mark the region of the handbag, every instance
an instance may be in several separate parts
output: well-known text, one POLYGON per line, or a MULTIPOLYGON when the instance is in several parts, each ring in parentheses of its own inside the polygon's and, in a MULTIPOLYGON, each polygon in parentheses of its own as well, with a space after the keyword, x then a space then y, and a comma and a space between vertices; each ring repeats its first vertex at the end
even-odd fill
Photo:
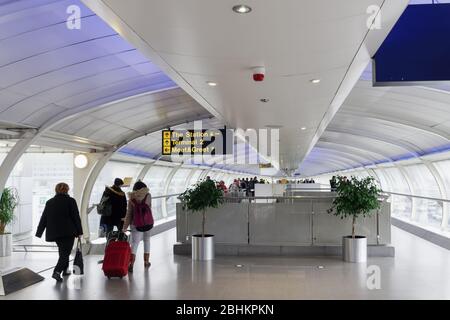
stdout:
POLYGON ((83 275, 84 273, 84 265, 82 253, 81 241, 82 240, 78 239, 76 251, 74 260, 73 265, 73 274, 76 275, 83 275))
POLYGON ((100 215, 108 217, 112 215, 112 206, 110 200, 111 199, 107 196, 103 196, 101 199, 100 203, 97 206, 97 213, 100 215))

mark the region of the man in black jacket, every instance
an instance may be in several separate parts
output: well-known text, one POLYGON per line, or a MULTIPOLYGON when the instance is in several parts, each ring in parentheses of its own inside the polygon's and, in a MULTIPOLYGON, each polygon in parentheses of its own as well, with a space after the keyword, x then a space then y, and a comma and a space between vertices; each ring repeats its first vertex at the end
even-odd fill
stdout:
POLYGON ((51 199, 47 201, 44 211, 42 215, 37 229, 36 236, 40 238, 46 229, 46 242, 56 242, 59 253, 59 258, 54 270, 53 277, 57 282, 62 282, 61 273, 65 276, 71 274, 67 270, 69 266, 69 257, 73 247, 75 238, 80 238, 83 234, 80 216, 76 201, 68 195, 69 187, 66 183, 58 183, 55 188, 56 195, 51 199))
POLYGON ((106 233, 113 231, 115 225, 119 231, 122 230, 123 222, 124 217, 125 219, 127 208, 127 202, 125 193, 123 192, 121 188, 124 184, 123 180, 119 178, 115 178, 114 185, 110 187, 106 187, 102 197, 108 197, 111 208, 111 216, 102 216, 100 221, 100 225, 104 225, 106 233))

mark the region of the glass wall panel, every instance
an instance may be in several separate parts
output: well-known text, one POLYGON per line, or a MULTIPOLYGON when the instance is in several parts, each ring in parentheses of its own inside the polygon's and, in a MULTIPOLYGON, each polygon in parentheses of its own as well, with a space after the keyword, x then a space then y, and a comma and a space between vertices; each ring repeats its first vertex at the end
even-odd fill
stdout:
POLYGON ((192 170, 196 170, 193 174, 191 178, 188 183, 187 187, 191 186, 198 182, 199 179, 201 175, 204 171, 205 170, 199 169, 194 169, 192 170))
MULTIPOLYGON (((434 164, 442 179, 445 186, 445 190, 442 191, 447 193, 443 197, 450 200, 450 160, 446 160, 444 161, 439 161, 432 163, 434 164)), ((450 219, 448 219, 448 224, 446 227, 449 232, 450 230, 450 219)), ((450 203, 446 205, 450 206, 450 203)))
MULTIPOLYGON (((188 177, 192 169, 179 168, 173 177, 169 185, 168 194, 177 194, 181 193, 185 191, 188 177)), ((168 216, 174 216, 176 212, 176 203, 179 202, 178 197, 172 197, 169 199, 167 199, 167 212, 168 216)))
POLYGON ((450 160, 447 160, 443 161, 438 161, 433 163, 437 169, 439 173, 442 178, 446 188, 446 199, 450 199, 450 160))
MULTIPOLYGON (((60 182, 64 182, 68 184, 70 189, 69 194, 73 196, 73 154, 69 153, 25 153, 16 164, 7 181, 6 186, 15 188, 19 196, 19 204, 15 212, 15 221, 7 228, 14 234, 16 239, 28 238, 31 231, 31 236, 34 234, 45 206, 46 201, 55 195, 55 185, 60 182)), ((32 237, 30 242, 37 243, 46 243, 36 238, 32 237)))
MULTIPOLYGON (((173 167, 154 165, 150 169, 143 180, 148 186, 153 197, 163 195, 164 191, 165 184, 169 175, 173 168, 173 167)), ((159 198, 152 201, 152 210, 155 221, 156 220, 163 218, 162 207, 162 201, 165 201, 165 198, 159 198)))
POLYGON ((389 188, 385 191, 388 191, 400 193, 411 194, 411 190, 409 188, 407 181, 404 176, 399 169, 394 167, 395 168, 385 168, 384 167, 383 172, 386 178, 389 182, 387 188, 389 188))
POLYGON ((376 174, 376 175, 378 178, 377 180, 382 190, 387 191, 391 191, 391 186, 390 181, 384 173, 384 169, 376 169, 374 170, 376 174))
MULTIPOLYGON (((414 195, 426 196, 438 198, 441 198, 439 188, 433 176, 426 166, 421 164, 417 164, 404 167, 409 179, 411 182, 414 195)), ((427 226, 438 227, 441 225, 442 219, 442 203, 437 201, 422 199, 415 199, 415 206, 416 214, 414 221, 427 226)))

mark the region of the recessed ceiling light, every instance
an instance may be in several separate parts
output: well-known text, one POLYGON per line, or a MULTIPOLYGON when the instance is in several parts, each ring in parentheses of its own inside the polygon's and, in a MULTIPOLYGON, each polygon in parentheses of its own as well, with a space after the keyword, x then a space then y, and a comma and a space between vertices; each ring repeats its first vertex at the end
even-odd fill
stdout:
POLYGON ((265 98, 263 98, 259 100, 264 103, 269 102, 269 99, 265 98))
POLYGON ((319 82, 322 80, 318 79, 313 79, 309 81, 312 83, 315 84, 321 83, 319 82))
POLYGON ((240 14, 244 14, 248 13, 252 11, 251 7, 250 7, 246 5, 234 5, 232 9, 233 11, 240 14))
POLYGON ((218 83, 211 81, 207 81, 207 83, 208 85, 213 87, 218 85, 216 84, 218 83))
POLYGON ((305 127, 301 127, 301 130, 306 130, 308 128, 305 127))

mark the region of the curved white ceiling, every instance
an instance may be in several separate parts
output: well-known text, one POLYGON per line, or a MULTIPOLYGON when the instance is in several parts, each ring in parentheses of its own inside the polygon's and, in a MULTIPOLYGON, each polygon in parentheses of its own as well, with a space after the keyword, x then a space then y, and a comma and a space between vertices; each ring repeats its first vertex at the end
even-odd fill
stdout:
POLYGON ((317 1, 306 0, 262 1, 251 0, 245 2, 254 9, 248 14, 236 14, 231 9, 237 2, 230 0, 213 1, 207 0, 180 1, 176 0, 82 0, 92 9, 117 28, 123 36, 154 60, 176 83, 206 108, 230 127, 248 129, 264 128, 268 125, 280 125, 280 160, 282 168, 295 169, 309 152, 360 75, 367 63, 407 5, 408 0, 353 0, 337 1, 333 0, 317 1), (371 15, 367 11, 370 6, 380 6, 382 28, 369 30, 366 23, 371 22, 371 15), (255 83, 252 79, 252 66, 266 66, 266 79, 261 83, 255 83), (314 85, 309 81, 317 78, 322 79, 320 85, 314 85), (218 82, 216 87, 209 87, 207 81, 218 82), (269 103, 260 103, 261 98, 269 98, 269 103), (300 127, 308 128, 301 132, 300 127))
MULTIPOLYGON (((247 127, 280 124, 289 127, 306 125, 308 129, 281 141, 282 147, 292 149, 295 155, 306 154, 309 142, 317 135, 317 142, 298 170, 304 176, 415 157, 450 149, 450 96, 448 83, 432 87, 372 87, 367 74, 358 82, 322 135, 319 127, 337 89, 336 83, 349 63, 348 59, 360 30, 351 35, 332 38, 329 44, 305 33, 301 21, 286 20, 278 29, 266 32, 265 37, 275 43, 265 43, 265 38, 258 38, 246 48, 244 40, 232 38, 240 29, 245 30, 244 35, 259 34, 251 24, 260 15, 258 2, 252 2, 256 14, 246 21, 231 13, 222 13, 195 21, 177 10, 179 3, 154 1, 159 6, 169 6, 174 16, 185 17, 184 20, 156 21, 162 25, 148 31, 150 36, 169 33, 171 37, 158 40, 156 49, 174 69, 161 69, 127 42, 114 30, 78 0, 34 0, 0 1, 0 138, 12 138, 3 129, 42 128, 56 120, 57 124, 37 141, 48 146, 71 146, 78 150, 106 150, 130 141, 119 152, 149 158, 158 158, 161 151, 160 129, 171 126, 189 127, 192 120, 212 118, 212 114, 197 102, 206 99, 227 121, 216 118, 205 120, 204 126, 220 127, 229 120, 238 126, 247 127), (268 62, 268 81, 259 87, 249 81, 248 65, 268 62), (74 4, 82 8, 81 30, 70 30, 66 28, 67 7, 74 4), (275 39, 275 35, 290 26, 287 39, 293 39, 299 31, 295 50, 284 56, 277 51, 291 48, 281 39, 275 39), (270 95, 271 103, 262 105, 252 101, 263 94, 270 95), (320 87, 312 87, 308 79, 317 75, 323 79, 320 87), (214 24, 207 30, 200 30, 205 39, 192 33, 208 23, 214 24), (219 86, 213 89, 204 84, 205 79, 218 80, 219 86), (228 18, 235 22, 229 30, 220 29, 228 18), (181 89, 166 74, 179 82, 178 76, 185 78, 181 89), (255 54, 266 47, 269 53, 268 58, 255 54), (241 45, 227 48, 225 40, 241 45), (317 54, 317 60, 309 59, 312 53, 317 54), (311 44, 310 51, 302 48, 311 44)), ((340 32, 360 20, 362 4, 352 8, 334 2, 336 14, 324 11, 328 14, 312 24, 319 26, 316 33, 321 34, 327 24, 338 23, 340 32)), ((234 164, 207 163, 220 168, 258 174, 258 166, 241 162, 249 153, 244 143, 237 143, 234 164)), ((312 1, 287 1, 293 10, 301 6, 315 12, 323 5, 312 1)), ((222 1, 207 6, 228 10, 232 1, 222 1)), ((276 10, 270 25, 285 16, 276 10)), ((274 2, 264 10, 273 9, 274 2)))
POLYGON ((433 153, 450 150, 450 92, 443 91, 425 87, 372 87, 371 81, 360 80, 354 88, 310 154, 297 171, 305 176, 309 176, 334 171, 423 156, 433 153))
POLYGON ((33 127, 39 127, 62 112, 86 110, 106 103, 145 92, 175 87, 174 83, 157 67, 123 39, 111 28, 78 0, 22 0, 5 2, 0 7, 0 119, 5 122, 27 125, 33 127), (81 6, 81 30, 69 30, 65 24, 69 16, 66 11, 71 4, 81 6))

